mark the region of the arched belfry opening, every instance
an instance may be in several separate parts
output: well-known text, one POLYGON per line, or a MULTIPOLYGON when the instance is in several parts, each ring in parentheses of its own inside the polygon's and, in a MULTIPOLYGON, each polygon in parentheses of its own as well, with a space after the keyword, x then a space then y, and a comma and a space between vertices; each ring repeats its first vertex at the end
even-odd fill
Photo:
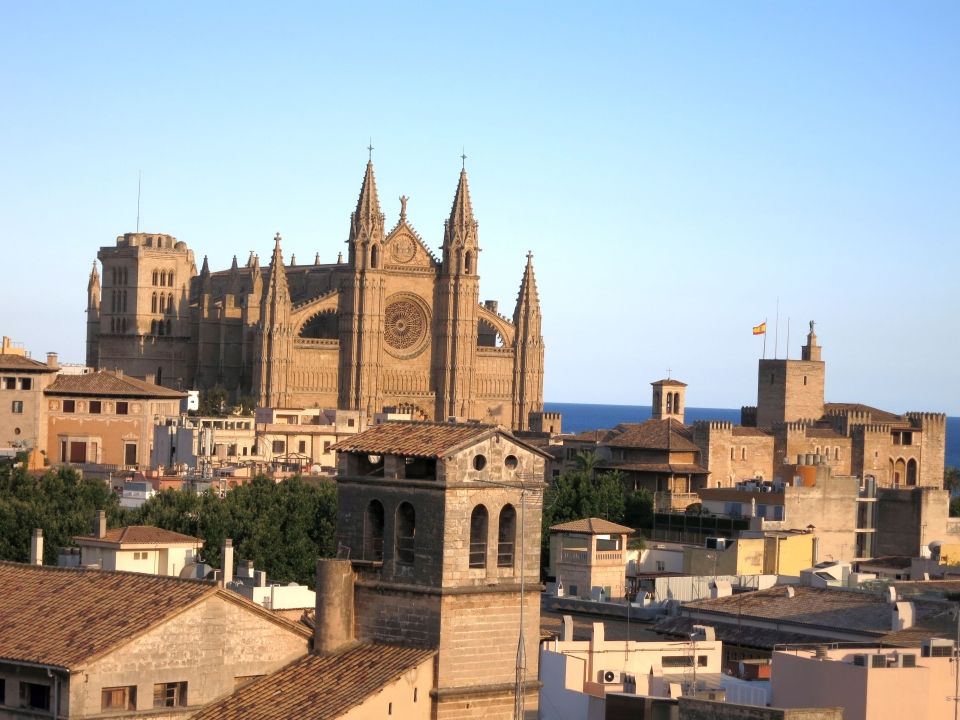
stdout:
POLYGON ((486 568, 487 562, 488 511, 483 504, 477 506, 472 510, 470 525, 469 560, 469 567, 476 569, 486 568))

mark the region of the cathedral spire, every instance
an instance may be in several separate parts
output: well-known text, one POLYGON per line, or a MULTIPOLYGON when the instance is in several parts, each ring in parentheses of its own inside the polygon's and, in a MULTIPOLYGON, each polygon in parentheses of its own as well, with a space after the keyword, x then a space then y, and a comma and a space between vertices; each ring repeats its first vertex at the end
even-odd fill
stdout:
POLYGON ((281 237, 279 233, 275 234, 275 246, 271 260, 267 285, 267 302, 277 302, 287 299, 289 295, 286 275, 283 260, 281 246, 281 237))
POLYGON ((92 266, 88 282, 88 291, 95 287, 99 288, 100 283, 100 279, 96 260, 94 260, 92 266))
POLYGON ((474 217, 470 195, 466 170, 462 168, 458 185, 453 201, 449 218, 446 223, 445 230, 444 247, 450 247, 461 245, 476 245, 476 233, 477 223, 474 217))
POLYGON ((234 253, 231 266, 231 270, 238 270, 238 262, 237 257, 234 253))
POLYGON ((351 218, 351 228, 350 241, 353 242, 374 239, 381 239, 383 234, 383 217, 378 196, 372 160, 368 160, 367 166, 356 209, 351 218))
POLYGON ((203 260, 201 269, 200 274, 203 278, 210 275, 209 265, 208 262, 208 258, 205 254, 203 260))
POLYGON ((529 318, 529 314, 540 315, 540 305, 533 264, 533 252, 528 252, 527 261, 518 296, 516 308, 514 314, 514 324, 519 327, 522 321, 529 318))

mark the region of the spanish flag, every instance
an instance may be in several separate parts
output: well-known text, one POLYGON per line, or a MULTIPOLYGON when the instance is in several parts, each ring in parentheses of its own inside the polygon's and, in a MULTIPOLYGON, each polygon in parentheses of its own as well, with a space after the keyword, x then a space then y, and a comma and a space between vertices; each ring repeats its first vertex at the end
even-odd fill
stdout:
POLYGON ((758 325, 753 327, 752 331, 753 335, 765 335, 766 331, 766 320, 764 322, 758 325))

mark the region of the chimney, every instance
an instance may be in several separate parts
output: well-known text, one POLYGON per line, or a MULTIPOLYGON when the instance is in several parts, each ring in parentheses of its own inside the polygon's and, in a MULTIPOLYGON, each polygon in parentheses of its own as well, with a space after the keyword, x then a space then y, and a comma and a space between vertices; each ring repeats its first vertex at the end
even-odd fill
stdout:
POLYGON ((56 352, 48 352, 46 356, 47 360, 46 364, 52 368, 59 368, 58 355, 56 352))
POLYGON ((101 539, 105 538, 107 531, 107 524, 104 510, 98 510, 96 516, 93 533, 95 537, 101 539))
POLYGON ((43 532, 41 528, 35 528, 31 540, 30 563, 32 565, 43 565, 43 532))
POLYGON ((222 573, 220 583, 223 588, 227 587, 233 580, 234 553, 232 539, 227 537, 223 542, 221 559, 222 565, 222 573))
POLYGON ((892 614, 891 630, 895 631, 904 630, 913 627, 916 613, 914 603, 900 601, 894 603, 892 614))
POLYGON ((323 655, 333 654, 337 649, 354 640, 354 587, 355 577, 351 562, 344 559, 329 559, 323 558, 318 560, 316 576, 316 597, 314 643, 314 652, 323 655))
POLYGON ((257 570, 254 575, 256 587, 266 587, 267 583, 267 573, 261 570, 257 570))

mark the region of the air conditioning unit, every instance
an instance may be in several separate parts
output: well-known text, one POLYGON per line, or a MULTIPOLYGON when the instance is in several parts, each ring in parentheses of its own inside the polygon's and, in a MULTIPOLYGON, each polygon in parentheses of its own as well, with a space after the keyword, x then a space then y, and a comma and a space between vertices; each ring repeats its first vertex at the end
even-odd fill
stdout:
POLYGON ((853 658, 853 665, 863 667, 867 667, 867 655, 863 654, 856 654, 853 658))
POLYGON ((900 656, 901 667, 906 668, 916 668, 916 654, 905 654, 900 656))
POLYGON ((613 684, 622 682, 621 674, 619 671, 609 670, 600 670, 598 673, 598 682, 605 684, 613 684))
POLYGON ((875 654, 870 656, 871 660, 871 668, 887 668, 887 656, 879 654, 875 654))

